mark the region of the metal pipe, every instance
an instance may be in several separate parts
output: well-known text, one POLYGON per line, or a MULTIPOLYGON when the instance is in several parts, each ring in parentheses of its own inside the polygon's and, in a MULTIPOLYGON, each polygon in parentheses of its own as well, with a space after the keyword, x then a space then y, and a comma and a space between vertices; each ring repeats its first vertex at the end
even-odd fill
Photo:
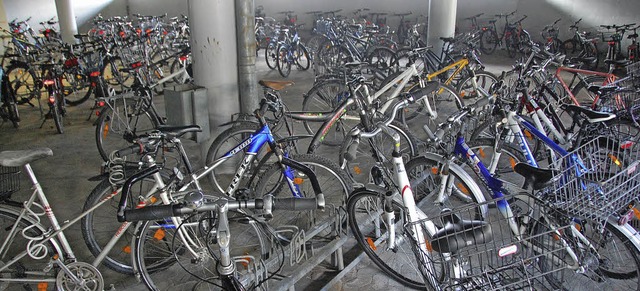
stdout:
POLYGON ((238 74, 238 79, 239 95, 241 112, 250 114, 258 107, 259 101, 257 84, 256 65, 255 67, 256 57, 256 43, 254 27, 255 27, 255 19, 254 0, 237 0, 235 3, 235 10, 237 50, 238 74))

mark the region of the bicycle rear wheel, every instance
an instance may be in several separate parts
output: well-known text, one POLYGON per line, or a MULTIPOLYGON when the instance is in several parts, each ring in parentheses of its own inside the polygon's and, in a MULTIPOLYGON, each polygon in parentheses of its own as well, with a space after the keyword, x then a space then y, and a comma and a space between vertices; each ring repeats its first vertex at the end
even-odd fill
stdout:
POLYGON ((281 76, 285 78, 289 76, 291 69, 291 64, 290 60, 291 56, 289 56, 290 50, 291 49, 290 45, 280 45, 277 50, 277 54, 276 65, 281 76))
POLYGON ((16 100, 20 103, 29 102, 32 100, 39 100, 41 94, 40 90, 42 86, 40 81, 35 72, 25 64, 12 64, 7 68, 6 73, 8 77, 10 86, 15 94, 16 100))
POLYGON ((55 126, 58 133, 60 134, 64 133, 64 125, 63 118, 65 114, 64 103, 63 105, 64 100, 62 96, 58 96, 57 92, 53 97, 48 97, 54 99, 53 104, 49 104, 50 108, 51 117, 54 121, 55 126))
POLYGON ((156 129, 159 125, 159 119, 150 108, 150 99, 141 97, 112 98, 102 110, 96 123, 96 141, 99 152, 104 161, 108 161, 111 152, 130 146, 138 137, 143 136, 156 129))

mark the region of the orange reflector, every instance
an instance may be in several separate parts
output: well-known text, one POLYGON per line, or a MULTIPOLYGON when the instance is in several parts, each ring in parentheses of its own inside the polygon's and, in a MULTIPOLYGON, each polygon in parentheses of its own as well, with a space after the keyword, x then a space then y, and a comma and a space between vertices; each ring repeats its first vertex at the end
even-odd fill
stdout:
POLYGON ((636 209, 638 208, 633 207, 632 209, 635 217, 636 219, 640 220, 640 210, 636 209))
POLYGON ((576 223, 575 226, 575 228, 579 231, 581 231, 581 225, 576 223))
POLYGON ((248 267, 251 262, 251 257, 247 256, 250 254, 249 253, 245 253, 246 257, 244 261, 243 259, 240 263, 246 268, 248 268, 248 267))
POLYGON ((524 134, 528 139, 532 140, 533 138, 532 134, 527 130, 526 131, 525 129, 524 134))
POLYGON ((621 162, 617 159, 617 157, 611 154, 608 154, 608 156, 617 166, 621 166, 621 162))
POLYGON ((107 138, 106 137, 109 131, 109 124, 107 124, 109 123, 105 124, 103 131, 103 138, 107 138))
POLYGON ((432 252, 433 250, 432 246, 429 241, 425 239, 425 245, 426 249, 428 252, 432 252))
POLYGON ((295 183, 293 184, 300 185, 302 184, 304 180, 302 178, 298 177, 297 177, 295 178, 294 178, 293 182, 295 183))
POLYGON ((130 245, 127 245, 122 248, 123 252, 129 254, 131 253, 131 249, 130 245))
POLYGON ((460 97, 464 98, 466 94, 466 93, 467 92, 463 91, 459 93, 460 97))
POLYGON ((373 239, 371 237, 367 237, 367 242, 370 248, 375 251, 377 250, 377 248, 374 243, 373 239))
POLYGON ((59 255, 58 254, 54 254, 53 256, 53 260, 55 260, 59 259, 59 255))
POLYGON ((470 195, 470 193, 469 189, 465 187, 462 183, 458 182, 460 183, 457 183, 457 185, 460 190, 464 194, 468 196, 470 195))
POLYGON ((40 291, 46 291, 48 288, 48 283, 46 282, 41 282, 37 284, 37 290, 40 291))
POLYGON ((511 168, 514 169, 516 164, 517 164, 514 158, 510 157, 510 160, 509 158, 511 168))
POLYGON ((151 196, 153 197, 149 197, 151 198, 149 199, 152 204, 155 204, 158 199, 154 196, 151 196))
POLYGON ((552 235, 552 236, 555 241, 561 240, 560 239, 559 235, 555 234, 552 235))
POLYGON ((361 168, 357 166, 355 166, 353 167, 354 173, 358 175, 362 173, 361 168))
POLYGON ((153 236, 154 239, 158 241, 159 241, 165 238, 166 234, 166 231, 164 229, 160 228, 161 229, 156 230, 153 236))
POLYGON ((438 167, 433 167, 431 168, 431 172, 433 175, 437 175, 439 172, 439 171, 438 167))
POLYGON ((482 148, 481 147, 478 151, 478 155, 482 157, 483 158, 487 157, 486 156, 486 154, 482 148))

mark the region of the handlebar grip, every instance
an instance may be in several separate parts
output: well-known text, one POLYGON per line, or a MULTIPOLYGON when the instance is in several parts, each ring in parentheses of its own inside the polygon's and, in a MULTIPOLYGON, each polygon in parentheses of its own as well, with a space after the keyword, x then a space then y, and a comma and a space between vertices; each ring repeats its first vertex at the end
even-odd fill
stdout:
POLYGON ((273 208, 271 209, 278 210, 290 210, 294 211, 307 210, 313 210, 318 209, 318 201, 314 198, 302 198, 288 197, 286 198, 273 198, 273 208))
POLYGON ((473 104, 469 105, 469 107, 474 109, 478 108, 483 107, 486 105, 490 104, 493 99, 494 98, 488 97, 490 98, 481 98, 476 102, 473 104))
POLYGON ((348 146, 347 150, 344 155, 344 158, 348 161, 352 161, 356 159, 358 146, 359 146, 359 138, 355 138, 353 142, 348 146))
POLYGON ((425 86, 425 87, 413 93, 410 94, 418 98, 414 98, 413 97, 414 101, 420 99, 424 96, 429 94, 435 91, 439 88, 440 84, 438 81, 429 81, 425 86))
POLYGON ((132 154, 137 153, 141 153, 143 149, 141 144, 135 144, 126 148, 116 151, 115 156, 117 157, 121 157, 132 154))
POLYGON ((141 221, 157 220, 175 216, 177 216, 176 209, 180 208, 180 205, 158 205, 154 206, 148 206, 137 209, 124 210, 124 221, 132 222, 141 221))

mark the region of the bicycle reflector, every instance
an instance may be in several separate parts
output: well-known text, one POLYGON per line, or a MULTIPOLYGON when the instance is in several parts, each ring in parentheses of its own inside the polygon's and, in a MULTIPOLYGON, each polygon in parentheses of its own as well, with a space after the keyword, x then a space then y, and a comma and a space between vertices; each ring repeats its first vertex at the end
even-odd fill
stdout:
POLYGON ((179 57, 180 61, 185 61, 189 58, 188 57, 187 55, 183 55, 185 56, 181 56, 179 57))
POLYGON ((45 79, 43 82, 44 85, 46 86, 50 86, 55 84, 55 81, 52 79, 45 79))
POLYGON ((99 71, 94 71, 90 73, 90 76, 93 77, 97 77, 101 75, 101 72, 99 71))
POLYGON ((142 66, 142 63, 140 62, 136 62, 131 64, 131 68, 133 68, 134 69, 142 66))

